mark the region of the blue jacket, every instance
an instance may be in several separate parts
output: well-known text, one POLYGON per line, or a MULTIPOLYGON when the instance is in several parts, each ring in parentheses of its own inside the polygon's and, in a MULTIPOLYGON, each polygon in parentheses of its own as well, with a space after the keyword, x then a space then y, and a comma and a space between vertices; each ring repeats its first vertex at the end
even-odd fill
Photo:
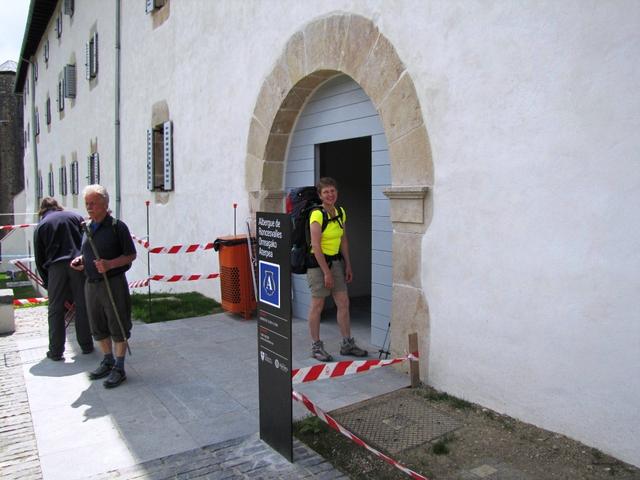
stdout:
POLYGON ((80 254, 82 238, 81 223, 84 219, 75 212, 64 211, 49 211, 45 213, 34 231, 34 246, 36 267, 43 280, 45 289, 48 285, 48 270, 51 264, 63 261, 69 262, 80 254))

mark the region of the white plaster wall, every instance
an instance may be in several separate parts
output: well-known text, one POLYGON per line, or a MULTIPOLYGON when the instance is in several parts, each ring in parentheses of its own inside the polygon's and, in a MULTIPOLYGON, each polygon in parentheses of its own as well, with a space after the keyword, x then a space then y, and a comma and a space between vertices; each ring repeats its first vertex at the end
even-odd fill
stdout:
MULTIPOLYGON (((19 229, 12 231, 9 237, 5 236, 2 240, 2 259, 0 271, 16 271, 19 269, 10 263, 11 259, 28 257, 29 253, 27 247, 26 239, 32 237, 32 230, 30 229, 19 229)), ((35 215, 18 215, 22 213, 27 213, 25 209, 25 190, 15 196, 13 200, 14 224, 25 223, 35 223, 35 215)))
POLYGON ((640 5, 632 2, 546 2, 474 4, 437 2, 415 16, 403 15, 410 23, 407 31, 419 32, 423 49, 406 49, 397 23, 384 22, 402 58, 410 67, 420 94, 435 162, 434 217, 423 244, 423 279, 431 313, 430 382, 439 388, 541 426, 570 435, 635 464, 640 464, 640 324, 637 317, 640 310, 640 230, 636 208, 640 201, 640 173, 638 169, 640 102, 638 97, 640 42, 640 5))
MULTIPOLYGON (((115 209, 114 142, 114 61, 115 7, 108 2, 90 0, 76 3, 73 17, 63 15, 62 38, 57 38, 55 30, 56 19, 62 5, 60 1, 34 58, 38 61, 38 77, 35 90, 35 101, 40 116, 40 133, 36 140, 38 159, 38 166, 43 178, 43 195, 48 197, 47 174, 51 169, 54 173, 54 196, 65 208, 86 214, 81 193, 87 182, 87 157, 91 152, 91 142, 97 142, 97 148, 100 158, 100 178, 111 194, 111 207, 115 209), (76 63, 76 99, 65 98, 65 107, 61 115, 57 110, 57 84, 64 65, 76 63), (90 39, 91 29, 96 24, 99 37, 99 71, 93 89, 85 78, 85 43, 90 39), (70 185, 72 155, 75 151, 79 167, 79 195, 72 195, 70 185), (59 168, 62 164, 67 166, 68 195, 62 197, 59 187, 59 168), (46 103, 47 93, 51 99, 51 126, 46 125, 46 103), (43 56, 44 42, 49 38, 49 63, 45 64, 43 56)), ((28 211, 38 211, 38 206, 34 198, 34 177, 33 140, 31 137, 25 153, 26 199, 28 211)), ((31 99, 29 96, 25 108, 25 122, 31 122, 31 99)), ((31 82, 31 72, 26 78, 31 82)), ((34 92, 30 84, 30 96, 34 92)))
MULTIPOLYGON (((123 214, 132 229, 141 232, 146 228, 144 202, 150 200, 150 233, 152 245, 165 245, 209 242, 220 236, 233 234, 233 204, 237 203, 237 233, 245 233, 249 211, 244 172, 246 145, 251 117, 262 83, 273 67, 289 37, 311 19, 352 4, 338 1, 301 5, 296 2, 170 1, 170 18, 154 30, 152 16, 144 14, 144 2, 123 2, 122 67, 123 161, 129 165, 123 177, 123 214), (173 137, 175 192, 157 195, 146 191, 146 129, 151 126, 152 105, 160 101, 167 101, 174 130, 173 137)), ((183 255, 152 255, 151 273, 185 274, 218 272, 218 255, 212 251, 183 255)), ((196 290, 220 300, 219 280, 169 284, 152 283, 154 290, 196 290)), ((143 278, 146 274, 146 263, 138 260, 129 277, 143 278)), ((357 2, 369 13, 373 9, 364 2, 357 2)))
MULTIPOLYGON (((434 218, 423 241, 423 285, 430 306, 429 380, 435 387, 547 428, 562 432, 630 462, 639 464, 638 58, 640 5, 631 1, 172 1, 170 18, 154 31, 143 1, 122 1, 122 216, 132 230, 142 236, 145 229, 145 200, 150 200, 152 244, 199 243, 233 232, 233 203, 237 202, 238 230, 248 214, 244 159, 252 110, 264 80, 290 36, 318 16, 345 10, 372 19, 394 46, 416 85, 428 131, 435 165, 434 218), (174 124, 175 192, 158 198, 146 191, 146 131, 151 125, 152 104, 166 100, 174 124)), ((107 151, 112 135, 113 90, 103 87, 104 72, 113 71, 104 49, 114 29, 101 17, 100 99, 84 105, 81 77, 77 103, 54 129, 60 136, 45 141, 41 133, 40 163, 77 149, 83 177, 90 138, 98 136, 105 185, 113 189, 107 151)), ((208 273, 219 270, 215 253, 152 257, 152 273, 208 273)), ((219 298, 218 281, 176 284, 164 288, 195 289, 219 298)), ((82 60, 88 27, 77 34, 76 57, 82 60)), ((147 269, 143 258, 135 264, 129 278, 144 278, 147 269)), ((75 23, 84 11, 77 5, 75 23)))

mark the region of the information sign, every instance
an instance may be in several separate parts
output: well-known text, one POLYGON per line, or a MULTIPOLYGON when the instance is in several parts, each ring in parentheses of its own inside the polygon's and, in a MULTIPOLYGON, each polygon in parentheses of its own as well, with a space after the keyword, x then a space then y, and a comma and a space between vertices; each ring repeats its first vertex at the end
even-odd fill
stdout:
POLYGON ((258 212, 256 219, 257 233, 258 285, 258 357, 260 438, 290 461, 293 461, 292 437, 291 360, 291 294, 290 249, 291 224, 289 216, 285 214, 258 212))

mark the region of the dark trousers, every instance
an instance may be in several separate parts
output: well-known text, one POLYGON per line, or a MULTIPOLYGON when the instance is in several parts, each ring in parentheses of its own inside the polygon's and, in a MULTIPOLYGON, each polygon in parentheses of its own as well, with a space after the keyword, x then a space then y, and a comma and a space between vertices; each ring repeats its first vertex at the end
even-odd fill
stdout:
POLYGON ((75 322, 76 337, 81 349, 90 349, 93 345, 87 314, 84 292, 85 277, 83 272, 79 272, 70 268, 69 261, 65 260, 50 265, 48 271, 48 292, 49 300, 48 313, 49 335, 49 351, 55 355, 60 355, 64 352, 66 335, 64 318, 66 310, 64 305, 66 300, 75 303, 75 322))
POLYGON ((131 316, 131 299, 126 277, 124 273, 107 278, 113 296, 113 300, 119 316, 119 321, 105 285, 101 278, 94 282, 88 279, 85 285, 85 297, 87 301, 89 318, 94 339, 100 341, 109 338, 116 342, 122 342, 130 337, 130 332, 132 327, 131 316))

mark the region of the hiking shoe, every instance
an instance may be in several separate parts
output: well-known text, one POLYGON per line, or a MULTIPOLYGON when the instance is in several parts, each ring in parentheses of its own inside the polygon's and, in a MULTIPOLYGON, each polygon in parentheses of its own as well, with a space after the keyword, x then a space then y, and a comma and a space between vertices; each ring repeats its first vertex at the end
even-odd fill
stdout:
POLYGON ((114 388, 116 387, 126 380, 126 375, 124 370, 114 366, 111 370, 109 377, 103 382, 104 388, 114 388))
POLYGON ((359 357, 364 357, 368 355, 367 351, 362 349, 356 345, 353 337, 348 338, 344 338, 340 348, 340 355, 349 355, 359 357))
POLYGON ((329 362, 333 360, 333 358, 324 348, 323 342, 320 340, 312 343, 312 350, 311 357, 317 360, 324 362, 329 362))
POLYGON ((100 364, 98 368, 94 370, 89 373, 89 378, 92 380, 103 378, 108 375, 109 375, 113 368, 115 364, 109 362, 105 359, 103 359, 100 364))
POLYGON ((47 351, 46 356, 48 358, 52 360, 53 361, 60 361, 64 360, 64 358, 62 354, 54 354, 50 351, 47 351))

